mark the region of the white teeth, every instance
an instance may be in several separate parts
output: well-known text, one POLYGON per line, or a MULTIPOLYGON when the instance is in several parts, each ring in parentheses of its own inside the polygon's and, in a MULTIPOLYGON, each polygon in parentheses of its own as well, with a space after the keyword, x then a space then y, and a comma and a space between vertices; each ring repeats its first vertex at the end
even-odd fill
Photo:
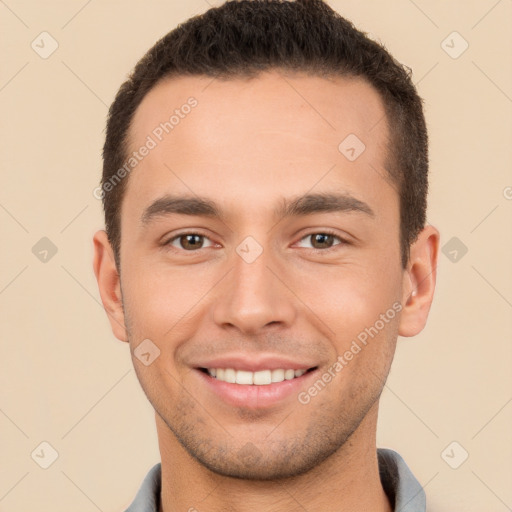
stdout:
POLYGON ((233 369, 229 368, 224 370, 224 380, 229 383, 235 383, 236 381, 236 371, 233 369))
POLYGON ((252 385, 253 383, 253 372, 248 371, 244 371, 238 370, 240 371, 236 371, 236 384, 252 385))
POLYGON ((235 370, 231 368, 211 368, 207 370, 209 375, 225 382, 231 383, 235 383, 243 385, 268 385, 272 383, 278 383, 287 380, 291 380, 304 374, 307 371, 303 369, 298 370, 288 369, 263 370, 254 372, 242 370, 235 370))
POLYGON ((262 371, 258 371, 253 373, 253 383, 257 385, 267 385, 272 383, 271 372, 270 370, 264 370, 262 371))
POLYGON ((290 380, 294 378, 295 377, 295 373, 293 369, 286 369, 285 372, 284 376, 286 380, 290 380))
POLYGON ((284 380, 285 376, 285 370, 281 369, 275 369, 277 370, 272 370, 271 375, 271 380, 273 383, 277 382, 281 382, 284 380))

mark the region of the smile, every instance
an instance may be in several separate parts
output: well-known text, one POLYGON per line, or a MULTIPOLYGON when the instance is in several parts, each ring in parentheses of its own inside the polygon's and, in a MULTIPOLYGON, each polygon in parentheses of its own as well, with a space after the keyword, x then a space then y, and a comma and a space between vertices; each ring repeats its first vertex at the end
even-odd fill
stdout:
POLYGON ((232 368, 201 368, 201 371, 208 373, 212 377, 218 380, 229 383, 234 383, 242 385, 268 385, 281 382, 285 380, 291 380, 299 377, 315 368, 311 368, 307 370, 303 369, 275 369, 271 370, 269 369, 257 371, 236 370, 232 368))
POLYGON ((256 410, 275 407, 282 403, 285 399, 292 400, 315 379, 319 371, 317 367, 294 369, 287 368, 261 369, 253 371, 230 368, 216 368, 196 367, 194 373, 210 395, 213 400, 219 399, 225 404, 232 407, 256 410))

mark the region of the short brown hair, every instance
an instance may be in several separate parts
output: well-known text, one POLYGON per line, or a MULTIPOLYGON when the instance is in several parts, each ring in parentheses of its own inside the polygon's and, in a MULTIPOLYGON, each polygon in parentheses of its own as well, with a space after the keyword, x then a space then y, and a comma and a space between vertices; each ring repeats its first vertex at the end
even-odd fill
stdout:
POLYGON ((222 78, 255 77, 260 72, 276 68, 307 72, 313 75, 362 77, 377 90, 384 103, 390 135, 385 168, 399 193, 400 211, 400 237, 401 259, 404 269, 409 259, 410 246, 424 227, 426 215, 428 182, 428 138, 421 100, 411 79, 411 70, 397 62, 382 45, 374 41, 320 0, 232 0, 187 20, 156 42, 139 61, 128 78, 121 86, 109 110, 103 155, 102 195, 107 235, 114 251, 117 268, 120 272, 120 212, 127 179, 120 180, 115 186, 104 187, 126 161, 128 150, 128 133, 135 111, 147 93, 163 78, 184 75, 203 75, 222 78))

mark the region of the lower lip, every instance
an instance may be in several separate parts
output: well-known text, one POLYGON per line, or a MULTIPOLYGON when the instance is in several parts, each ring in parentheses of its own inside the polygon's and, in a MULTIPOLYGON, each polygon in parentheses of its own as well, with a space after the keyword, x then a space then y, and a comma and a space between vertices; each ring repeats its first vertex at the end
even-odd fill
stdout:
POLYGON ((297 396, 300 391, 305 388, 306 383, 316 374, 318 370, 313 370, 293 379, 266 385, 244 385, 222 381, 211 376, 198 369, 194 370, 208 387, 212 391, 225 402, 232 406, 237 407, 255 409, 270 407, 291 396, 297 396))

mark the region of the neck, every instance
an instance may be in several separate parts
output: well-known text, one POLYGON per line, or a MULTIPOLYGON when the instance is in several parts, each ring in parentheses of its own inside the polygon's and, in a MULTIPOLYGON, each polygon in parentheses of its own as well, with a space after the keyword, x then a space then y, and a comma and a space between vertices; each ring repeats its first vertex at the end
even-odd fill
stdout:
POLYGON ((160 512, 174 512, 186 510, 192 512, 207 510, 211 512, 247 512, 255 510, 263 512, 302 512, 306 510, 324 510, 360 512, 370 510, 377 512, 392 512, 392 507, 381 485, 376 448, 376 429, 378 406, 377 401, 357 429, 337 452, 305 474, 286 479, 271 481, 244 480, 218 475, 203 466, 186 452, 160 417, 156 414, 157 429, 162 461, 162 480, 160 512))

